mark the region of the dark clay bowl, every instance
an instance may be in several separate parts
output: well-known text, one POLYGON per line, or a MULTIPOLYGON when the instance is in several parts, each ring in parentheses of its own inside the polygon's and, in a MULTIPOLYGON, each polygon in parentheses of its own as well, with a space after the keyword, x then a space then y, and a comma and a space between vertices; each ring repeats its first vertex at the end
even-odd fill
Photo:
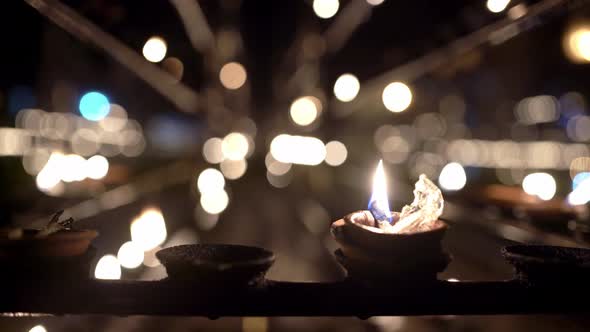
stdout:
POLYGON ((514 266, 517 276, 520 280, 532 283, 566 283, 588 282, 590 279, 590 249, 537 245, 515 245, 506 247, 502 249, 502 254, 509 263, 514 266))
POLYGON ((439 255, 442 251, 441 243, 448 227, 447 224, 439 220, 436 221, 436 228, 426 231, 408 234, 396 234, 378 233, 368 230, 351 217, 356 213, 352 213, 339 220, 332 223, 331 232, 335 239, 339 244, 344 254, 349 257, 360 257, 380 255, 386 256, 390 258, 395 257, 411 257, 416 258, 416 254, 428 256, 434 255, 435 256, 439 255))
POLYGON ((267 271, 274 263, 275 257, 273 253, 262 248, 239 245, 217 244, 198 244, 194 245, 182 245, 163 249, 157 252, 156 256, 165 267, 170 279, 190 280, 209 286, 219 285, 224 287, 253 285, 262 280, 267 271))

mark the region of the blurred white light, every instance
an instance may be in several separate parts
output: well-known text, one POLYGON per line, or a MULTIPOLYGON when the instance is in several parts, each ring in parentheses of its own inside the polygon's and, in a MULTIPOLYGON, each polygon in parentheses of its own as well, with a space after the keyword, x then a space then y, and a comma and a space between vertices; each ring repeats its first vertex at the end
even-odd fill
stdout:
POLYGON ((239 63, 235 62, 231 62, 224 65, 221 69, 219 75, 220 80, 223 86, 228 89, 233 90, 238 89, 243 86, 247 79, 247 74, 245 68, 239 63))
POLYGON ((247 163, 245 159, 235 160, 225 160, 220 163, 220 169, 226 179, 235 180, 243 176, 247 169, 247 163))
POLYGON ((354 75, 350 74, 343 74, 335 82, 333 90, 335 95, 337 99, 343 102, 348 102, 353 100, 357 95, 360 89, 360 83, 358 79, 354 75))
POLYGON ((64 182, 83 181, 86 177, 86 161, 83 157, 74 154, 70 154, 63 157, 61 161, 61 168, 60 170, 61 178, 64 182))
POLYGON ((215 214, 211 214, 205 211, 201 205, 197 205, 194 210, 194 214, 193 215, 197 225, 199 229, 207 231, 212 230, 217 224, 219 220, 219 215, 215 214))
POLYGON ((568 136, 574 141, 583 142, 590 140, 590 116, 578 115, 571 118, 567 123, 566 131, 568 136))
POLYGON ((209 168, 202 171, 199 175, 197 180, 197 184, 198 190, 202 193, 224 190, 223 189, 225 185, 225 180, 223 174, 219 171, 213 168, 209 168))
POLYGON ((165 41, 159 37, 155 36, 148 39, 145 44, 142 51, 144 56, 148 61, 156 63, 161 61, 165 58, 167 50, 167 46, 165 41))
POLYGON ((376 6, 381 4, 386 0, 365 0, 371 5, 376 6))
POLYGON ((236 132, 232 132, 224 137, 221 147, 222 152, 225 159, 234 160, 240 160, 245 158, 248 153, 249 149, 249 140, 244 134, 236 132))
POLYGON ((345 162, 348 154, 346 146, 342 143, 338 141, 331 141, 326 144, 326 152, 325 161, 328 165, 333 166, 339 166, 345 162))
POLYGON ((323 142, 315 137, 293 136, 285 134, 277 135, 272 141, 270 150, 272 157, 281 162, 306 165, 317 165, 324 161, 326 154, 326 148, 323 142))
POLYGON ((208 191, 201 194, 200 203, 202 207, 207 213, 214 214, 218 214, 224 211, 227 207, 229 202, 229 198, 225 190, 219 190, 215 191, 208 191))
POLYGON ((118 251, 117 258, 121 266, 129 269, 133 269, 138 267, 142 264, 144 257, 144 253, 141 247, 132 241, 128 241, 123 244, 118 251))
POLYGON ((23 157, 22 164, 23 162, 23 167, 28 174, 33 175, 37 175, 46 164, 49 159, 50 155, 50 151, 45 148, 33 148, 28 151, 23 157))
POLYGON ((42 325, 37 325, 33 327, 28 331, 31 332, 47 332, 46 328, 42 325))
POLYGON ((130 229, 131 231, 131 239, 136 244, 144 251, 148 251, 160 245, 166 240, 167 232, 164 218, 160 210, 152 208, 146 210, 138 217, 132 221, 130 229))
POLYGON ((106 131, 112 132, 116 132, 123 129, 126 125, 128 121, 128 116, 126 110, 121 106, 117 104, 110 104, 110 111, 108 116, 99 121, 99 125, 106 131))
POLYGON ((274 175, 279 176, 286 174, 291 169, 292 165, 291 163, 285 163, 278 161, 272 157, 272 153, 268 152, 265 158, 265 164, 267 168, 268 172, 274 175))
POLYGON ((95 155, 88 159, 85 164, 86 166, 86 176, 89 178, 98 180, 103 178, 107 175, 109 168, 109 163, 107 159, 103 156, 99 155, 95 155))
POLYGON ((510 1, 511 0, 487 0, 486 7, 487 5, 488 10, 489 10, 494 13, 498 13, 501 12, 506 9, 510 1))
POLYGON ((556 190, 556 184, 555 179, 551 175, 547 173, 540 172, 538 173, 532 173, 527 175, 524 179, 522 183, 522 187, 525 192, 530 195, 538 197, 543 200, 549 200, 555 196, 556 190))
POLYGON ((61 171, 62 161, 65 156, 61 153, 57 152, 53 152, 49 158, 46 164, 37 175, 36 179, 36 183, 37 187, 41 190, 48 190, 52 188, 58 184, 61 180, 61 171))
POLYGON ((451 162, 444 166, 440 173, 438 181, 442 188, 450 191, 454 191, 462 189, 465 185, 467 180, 465 170, 460 164, 455 162, 451 162))
POLYGON ((406 84, 399 82, 393 82, 386 86, 387 87, 383 90, 382 99, 384 104, 387 109, 393 112, 401 112, 407 109, 410 105, 412 101, 412 93, 410 89, 406 84))
POLYGON ((75 131, 71 137, 70 141, 72 152, 83 156, 87 156, 95 154, 100 149, 101 145, 100 140, 98 135, 95 131, 88 128, 80 128, 75 131))
POLYGON ((559 120, 559 111, 557 99, 552 96, 543 95, 539 96, 531 97, 524 99, 517 104, 515 108, 515 114, 520 123, 529 125, 532 124, 553 122, 559 120))
POLYGON ((0 156, 23 155, 30 146, 32 141, 30 134, 26 130, 14 128, 0 128, 0 156))
POLYGON ((563 44, 565 49, 566 55, 574 62, 590 62, 590 26, 579 26, 569 30, 565 35, 563 44))
MULTIPOLYGON (((572 192, 568 196, 568 203, 572 205, 582 205, 588 203, 590 200, 590 177, 586 177, 580 181, 572 192)), ((582 174, 584 173, 579 173, 582 174)))
POLYGON ((224 158, 222 150, 222 139, 216 137, 212 137, 207 140, 204 144, 202 153, 206 161, 212 164, 216 164, 222 162, 224 158))
POLYGON ((313 0, 313 9, 316 15, 321 18, 326 19, 333 17, 337 12, 339 8, 339 0, 313 0))
POLYGON ((290 115, 292 119, 296 124, 301 126, 305 126, 309 125, 315 121, 319 114, 319 111, 313 99, 309 96, 296 99, 291 105, 290 108, 290 115))
POLYGON ((98 262, 96 266, 94 275, 96 279, 108 279, 115 280, 121 278, 121 270, 120 265, 117 259, 114 255, 104 255, 98 262))

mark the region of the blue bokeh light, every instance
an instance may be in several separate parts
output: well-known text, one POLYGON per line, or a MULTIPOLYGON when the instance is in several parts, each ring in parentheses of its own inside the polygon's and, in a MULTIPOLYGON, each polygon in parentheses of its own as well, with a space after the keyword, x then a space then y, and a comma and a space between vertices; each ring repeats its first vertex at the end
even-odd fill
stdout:
POLYGON ((84 94, 80 100, 79 107, 80 112, 83 117, 89 120, 94 121, 98 121, 106 117, 110 111, 110 103, 107 97, 103 94, 99 92, 94 91, 84 94))
POLYGON ((590 172, 580 172, 573 178, 572 185, 572 189, 575 190, 578 186, 582 182, 587 179, 590 178, 590 172))

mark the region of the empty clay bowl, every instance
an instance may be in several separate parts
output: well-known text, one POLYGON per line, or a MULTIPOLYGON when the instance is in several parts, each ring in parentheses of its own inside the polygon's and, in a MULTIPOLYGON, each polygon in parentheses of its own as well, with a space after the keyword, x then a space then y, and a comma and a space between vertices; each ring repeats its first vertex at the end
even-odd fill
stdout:
POLYGON ((274 263, 275 257, 273 253, 263 248, 239 245, 217 244, 197 244, 193 245, 182 245, 163 249, 157 252, 156 256, 165 267, 170 279, 191 280, 209 286, 222 286, 227 287, 252 285, 262 280, 267 271, 274 263))

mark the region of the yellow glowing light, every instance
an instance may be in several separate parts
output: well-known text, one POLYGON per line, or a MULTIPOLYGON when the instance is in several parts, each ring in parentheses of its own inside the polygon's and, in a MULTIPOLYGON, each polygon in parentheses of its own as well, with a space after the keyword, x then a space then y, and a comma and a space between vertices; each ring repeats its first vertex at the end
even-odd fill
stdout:
POLYGON ((108 279, 115 280, 121 278, 121 270, 120 265, 117 259, 114 255, 104 255, 98 262, 96 266, 94 275, 96 279, 108 279))
POLYGON ((312 5, 314 11, 317 16, 323 19, 327 19, 332 17, 338 12, 339 6, 339 0, 314 0, 312 5))
POLYGON ((386 86, 387 87, 383 90, 382 99, 384 104, 387 109, 393 112, 401 112, 407 109, 410 105, 412 101, 412 93, 410 89, 406 84, 399 82, 393 82, 386 86))
POLYGON ((314 122, 318 116, 318 110, 313 100, 309 97, 302 97, 297 99, 291 104, 290 111, 290 115, 293 121, 298 125, 302 126, 306 126, 314 122))
POLYGON ((226 179, 235 180, 243 176, 247 169, 247 163, 245 159, 235 160, 225 160, 220 163, 220 169, 226 179))
POLYGON ((109 168, 109 163, 107 159, 103 156, 99 155, 95 155, 87 160, 85 163, 86 169, 86 176, 89 178, 98 180, 103 178, 107 175, 109 168))
POLYGON ((533 173, 529 174, 523 179, 522 186, 523 190, 529 195, 536 196, 543 200, 549 200, 555 196, 556 190, 556 182, 554 178, 550 174, 546 173, 538 172, 540 173, 533 173))
POLYGON ((467 180, 465 170, 460 164, 455 162, 451 162, 444 166, 440 173, 438 181, 442 188, 450 191, 454 191, 462 189, 465 185, 467 180))
POLYGON ((138 217, 132 221, 130 229, 131 231, 131 240, 144 251, 148 251, 160 245, 166 240, 167 232, 164 218, 160 210, 152 208, 145 211, 138 217))
POLYGON ((354 75, 350 74, 343 74, 335 82, 333 90, 335 95, 337 99, 343 102, 348 102, 353 100, 357 95, 360 89, 360 83, 358 79, 354 75))
POLYGON ((219 78, 223 86, 228 89, 233 90, 238 89, 243 86, 247 79, 247 74, 245 68, 239 63, 235 62, 231 62, 224 65, 221 69, 219 74, 219 78))
POLYGON ((345 162, 348 154, 346 146, 342 143, 338 141, 332 141, 328 143, 327 142, 326 146, 326 154, 325 161, 328 165, 333 166, 339 166, 345 162))
POLYGON ((197 180, 197 184, 198 190, 202 193, 211 192, 216 191, 223 190, 225 184, 225 180, 223 174, 219 171, 213 168, 209 168, 202 171, 199 175, 197 180))
POLYGON ((383 166, 382 160, 380 160, 377 167, 373 177, 372 189, 372 193, 371 197, 369 201, 369 206, 372 210, 375 209, 384 214, 389 218, 391 218, 391 211, 389 205, 387 190, 387 183, 383 166))
POLYGON ((487 5, 488 10, 494 13, 499 13, 506 9, 510 1, 511 0, 487 0, 486 7, 487 5))
POLYGON ((224 158, 222 150, 222 139, 217 137, 212 137, 207 140, 204 144, 202 153, 206 161, 212 164, 216 164, 222 162, 224 158))
POLYGON ((203 193, 202 194, 200 199, 200 203, 202 207, 207 213, 214 214, 218 214, 224 211, 227 207, 229 202, 229 198, 225 190, 218 190, 216 191, 211 191, 203 193))
POLYGON ((234 160, 234 161, 244 159, 248 153, 250 144, 247 136, 241 133, 236 132, 232 132, 224 137, 221 147, 222 152, 225 159, 234 160))
POLYGON ((144 56, 148 61, 156 63, 162 61, 165 57, 167 50, 167 45, 165 41, 160 37, 154 36, 147 40, 145 44, 142 51, 144 56))
POLYGON ((142 263, 144 259, 144 253, 141 247, 133 242, 129 241, 122 244, 118 252, 117 258, 121 266, 129 269, 133 269, 139 267, 142 263))
POLYGON ((566 53, 573 61, 578 62, 590 62, 590 28, 586 26, 579 26, 579 27, 572 29, 566 33, 564 44, 566 53))
POLYGON ((274 159, 280 162, 307 165, 317 165, 324 161, 326 154, 326 147, 322 141, 314 137, 296 136, 282 134, 275 137, 272 141, 270 151, 274 159))
POLYGON ((28 331, 31 332, 47 332, 46 328, 42 325, 37 325, 33 327, 28 331))

